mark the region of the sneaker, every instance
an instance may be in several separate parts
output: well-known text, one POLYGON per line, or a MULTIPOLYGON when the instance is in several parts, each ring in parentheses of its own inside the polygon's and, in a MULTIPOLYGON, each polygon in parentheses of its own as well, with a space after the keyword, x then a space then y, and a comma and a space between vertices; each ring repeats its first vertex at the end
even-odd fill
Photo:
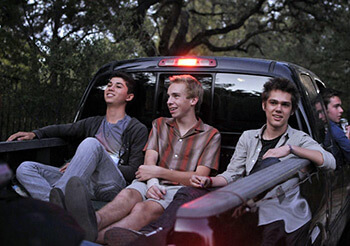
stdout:
POLYGON ((64 209, 66 209, 65 202, 65 198, 63 193, 61 189, 57 188, 52 188, 49 197, 49 201, 54 204, 55 204, 64 209))
POLYGON ((118 227, 114 227, 109 230, 105 232, 104 239, 105 243, 110 246, 125 246, 129 245, 136 240, 142 236, 144 236, 145 237, 143 233, 134 230, 118 227))
POLYGON ((65 191, 65 202, 68 213, 69 211, 73 217, 85 232, 85 239, 93 242, 97 239, 98 233, 97 223, 95 211, 93 208, 90 198, 89 193, 88 193, 84 184, 79 177, 71 177, 67 183, 65 191))

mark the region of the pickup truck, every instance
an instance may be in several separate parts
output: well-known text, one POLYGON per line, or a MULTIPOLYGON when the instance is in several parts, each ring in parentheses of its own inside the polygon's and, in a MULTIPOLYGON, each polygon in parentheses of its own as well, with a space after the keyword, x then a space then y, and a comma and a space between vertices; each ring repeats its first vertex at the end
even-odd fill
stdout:
MULTIPOLYGON (((104 115, 106 107, 103 98, 103 90, 110 72, 118 70, 130 73, 137 82, 137 86, 134 100, 127 106, 127 114, 136 117, 150 129, 152 120, 161 116, 170 117, 166 104, 167 97, 166 90, 169 83, 169 77, 176 74, 189 74, 197 78, 203 85, 205 92, 200 114, 201 119, 219 130, 222 136, 219 174, 225 170, 235 149, 238 139, 243 131, 260 128, 266 121, 261 106, 261 94, 264 83, 271 77, 284 77, 294 82, 301 93, 299 108, 289 121, 290 125, 307 133, 322 145, 329 125, 318 114, 325 114, 324 105, 320 96, 320 90, 326 86, 314 73, 302 67, 286 62, 259 59, 224 57, 153 57, 111 62, 101 67, 89 83, 79 105, 74 121, 96 115, 104 115), (321 112, 314 107, 317 102, 322 106, 321 112)), ((174 230, 167 240, 168 244, 175 245, 259 245, 261 232, 257 226, 257 213, 248 213, 236 220, 231 217, 234 210, 242 204, 242 199, 248 200, 271 188, 294 175, 301 169, 309 165, 307 160, 292 160, 269 167, 184 205, 178 211, 174 230)), ((312 214, 307 245, 336 245, 340 238, 349 220, 349 207, 350 169, 345 160, 338 156, 336 171, 324 171, 311 169, 300 185, 303 197, 308 201, 312 214)), ((22 161, 33 160, 56 166, 62 165, 65 159, 71 157, 77 144, 61 139, 54 138, 17 142, 0 142, 0 160, 7 163, 14 172, 22 161)))

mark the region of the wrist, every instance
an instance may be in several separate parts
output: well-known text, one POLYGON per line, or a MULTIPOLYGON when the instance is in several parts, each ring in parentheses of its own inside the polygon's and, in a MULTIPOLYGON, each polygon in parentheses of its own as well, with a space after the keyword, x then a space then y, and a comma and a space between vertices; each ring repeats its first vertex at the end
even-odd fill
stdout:
POLYGON ((208 183, 207 187, 212 187, 213 183, 213 179, 209 176, 208 175, 209 181, 209 185, 208 183))
POLYGON ((147 183, 147 190, 154 185, 159 185, 159 180, 156 178, 152 178, 148 180, 147 183))
POLYGON ((170 174, 168 173, 172 171, 171 169, 168 169, 157 166, 157 168, 155 174, 157 178, 160 178, 165 179, 166 176, 170 174))

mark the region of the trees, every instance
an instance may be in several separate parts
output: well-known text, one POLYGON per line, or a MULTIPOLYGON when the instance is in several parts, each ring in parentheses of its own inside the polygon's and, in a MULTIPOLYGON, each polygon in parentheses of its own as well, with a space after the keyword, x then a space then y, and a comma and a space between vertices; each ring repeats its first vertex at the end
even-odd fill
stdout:
POLYGON ((153 31, 153 36, 157 38, 152 39, 153 44, 148 46, 153 48, 146 51, 147 55, 185 55, 189 53, 200 46, 204 46, 211 52, 239 50, 246 50, 249 46, 255 44, 248 44, 249 39, 260 34, 273 30, 273 22, 277 21, 274 15, 270 15, 275 6, 266 0, 253 1, 239 0, 231 1, 227 0, 209 1, 200 0, 194 1, 177 0, 173 1, 149 1, 139 1, 139 6, 148 7, 148 14, 140 17, 147 18, 154 24, 153 31), (229 39, 224 36, 229 36, 229 39))
MULTIPOLYGON (((142 56, 167 55, 224 55, 251 56, 290 61, 306 67, 314 71, 324 80, 337 89, 342 88, 348 89, 349 61, 349 0, 322 1, 318 0, 219 0, 212 1, 200 0, 128 0, 124 1, 112 0, 93 1, 89 0, 2 0, 0 4, 0 41, 2 45, 0 52, 0 88, 3 93, 3 112, 0 116, 0 121, 11 114, 15 115, 6 121, 22 122, 8 131, 32 128, 48 124, 71 121, 78 101, 86 84, 100 66, 113 60, 124 59, 142 56), (31 125, 18 120, 27 117, 31 125)), ((0 122, 2 130, 4 124, 0 122)))
POLYGON ((350 87, 348 80, 350 73, 350 50, 348 45, 350 41, 350 1, 334 0, 336 1, 310 1, 311 5, 303 6, 301 1, 292 1, 295 6, 293 11, 286 13, 286 16, 290 15, 294 18, 289 19, 288 28, 283 32, 273 32, 260 36, 263 55, 256 52, 253 55, 272 58, 279 60, 284 60, 295 63, 310 69, 316 73, 328 86, 343 92, 342 99, 345 110, 345 116, 350 117, 349 107, 350 101, 350 87))
POLYGON ((69 1, 60 0, 54 1, 15 1, 5 0, 0 3, 0 41, 2 45, 0 56, 1 87, 3 107, 0 117, 0 134, 2 139, 6 138, 9 133, 19 130, 28 130, 49 124, 67 122, 72 121, 77 104, 88 82, 99 67, 112 60, 128 58, 143 54, 138 45, 131 40, 124 40, 118 43, 111 41, 112 33, 128 32, 124 26, 118 27, 113 20, 119 19, 118 24, 122 24, 124 19, 128 19, 128 13, 113 7, 113 1, 105 1, 110 4, 103 5, 94 1, 83 1, 79 0, 69 1))

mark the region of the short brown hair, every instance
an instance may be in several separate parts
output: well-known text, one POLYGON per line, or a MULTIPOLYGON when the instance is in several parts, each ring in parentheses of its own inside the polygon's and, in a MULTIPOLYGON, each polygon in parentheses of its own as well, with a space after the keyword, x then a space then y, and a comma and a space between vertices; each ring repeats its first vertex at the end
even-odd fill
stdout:
POLYGON ((322 90, 321 94, 322 96, 322 98, 327 109, 328 109, 328 104, 330 103, 330 99, 333 97, 339 97, 339 99, 342 93, 341 92, 330 88, 325 88, 327 89, 322 90))
POLYGON ((190 75, 174 75, 169 78, 170 82, 170 84, 175 83, 184 83, 186 86, 187 98, 193 98, 197 97, 198 101, 196 105, 195 104, 195 109, 196 113, 198 113, 200 109, 201 103, 202 105, 204 91, 201 83, 194 77, 190 75))

